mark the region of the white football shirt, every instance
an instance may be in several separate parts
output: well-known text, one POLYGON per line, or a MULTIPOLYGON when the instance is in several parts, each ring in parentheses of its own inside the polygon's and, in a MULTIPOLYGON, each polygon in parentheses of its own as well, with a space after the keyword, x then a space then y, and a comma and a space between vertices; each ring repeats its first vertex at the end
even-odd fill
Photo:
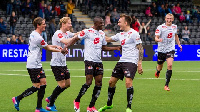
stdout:
POLYGON ((28 54, 27 63, 26 67, 29 68, 40 68, 42 67, 41 60, 41 55, 42 51, 41 53, 42 48, 47 46, 49 44, 47 44, 39 33, 35 31, 34 31, 30 34, 29 43, 29 49, 28 47, 29 51, 28 54))
POLYGON ((163 24, 158 26, 155 32, 155 35, 161 36, 159 38, 163 39, 162 40, 162 42, 158 42, 158 47, 157 51, 160 52, 165 53, 175 50, 175 35, 177 32, 177 25, 172 24, 171 26, 166 26, 165 23, 163 24))
POLYGON ((129 62, 137 64, 139 59, 139 51, 136 47, 136 45, 140 44, 141 43, 143 42, 141 41, 139 33, 133 29, 132 29, 127 32, 122 32, 118 33, 110 38, 112 38, 112 40, 116 41, 120 41, 122 48, 122 56, 121 56, 119 61, 117 62, 129 62))
MULTIPOLYGON (((74 35, 74 33, 72 33, 69 31, 68 31, 65 33, 64 34, 61 30, 57 30, 54 34, 52 38, 52 45, 54 45, 61 46, 63 49, 65 44, 60 41, 65 38, 65 39, 72 38, 74 35)), ((52 58, 50 64, 52 66, 66 66, 66 55, 64 55, 60 52, 52 52, 52 58)))
POLYGON ((98 62, 102 62, 101 57, 102 45, 107 45, 107 43, 105 39, 105 33, 101 30, 98 31, 92 28, 87 29, 83 30, 82 30, 80 34, 79 33, 78 38, 83 39, 85 39, 84 52, 84 62, 85 60, 89 61, 98 62))

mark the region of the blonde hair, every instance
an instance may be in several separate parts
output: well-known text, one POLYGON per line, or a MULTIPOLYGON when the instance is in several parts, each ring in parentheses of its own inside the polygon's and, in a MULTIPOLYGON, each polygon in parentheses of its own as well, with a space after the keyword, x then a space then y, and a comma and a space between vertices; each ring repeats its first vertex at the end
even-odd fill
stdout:
POLYGON ((174 15, 170 13, 169 13, 167 14, 166 13, 165 19, 167 15, 171 16, 172 16, 174 20, 174 15))
POLYGON ((72 20, 68 17, 64 17, 62 18, 61 18, 59 23, 60 25, 60 27, 62 27, 62 23, 66 24, 69 20, 72 20))

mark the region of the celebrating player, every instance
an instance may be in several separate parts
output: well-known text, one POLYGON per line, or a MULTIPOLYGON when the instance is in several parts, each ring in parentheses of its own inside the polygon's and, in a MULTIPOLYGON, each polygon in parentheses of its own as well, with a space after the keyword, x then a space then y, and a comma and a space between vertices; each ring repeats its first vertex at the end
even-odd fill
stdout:
POLYGON ((122 55, 113 70, 112 75, 109 82, 108 93, 108 98, 107 105, 106 105, 98 110, 100 112, 107 110, 105 109, 109 109, 113 108, 112 100, 115 92, 116 86, 116 84, 119 79, 123 80, 124 76, 125 76, 126 85, 127 91, 127 107, 126 112, 132 112, 131 107, 134 89, 132 83, 133 80, 136 72, 138 69, 138 73, 141 74, 143 73, 142 66, 143 52, 142 41, 141 41, 139 33, 131 28, 130 27, 131 21, 131 17, 127 15, 123 14, 121 14, 118 23, 119 27, 120 25, 120 30, 123 30, 123 32, 118 33, 115 35, 111 37, 107 37, 106 40, 108 42, 114 42, 119 41, 121 42, 122 50, 122 55))
POLYGON ((62 48, 62 47, 55 45, 48 45, 41 36, 42 31, 44 31, 46 26, 45 21, 43 18, 38 17, 34 19, 33 24, 35 28, 35 30, 30 34, 29 43, 29 49, 27 61, 27 65, 26 66, 32 82, 33 84, 33 86, 27 89, 20 95, 16 97, 13 97, 12 100, 17 111, 18 110, 19 112, 19 104, 21 100, 25 97, 30 95, 37 91, 38 91, 38 96, 37 94, 38 99, 37 102, 37 106, 35 112, 48 112, 48 111, 42 108, 42 100, 44 96, 45 92, 46 84, 46 78, 45 73, 42 67, 41 60, 41 49, 43 48, 49 51, 54 52, 60 52, 62 48))
POLYGON ((166 23, 163 24, 158 26, 155 32, 155 41, 158 42, 158 50, 157 48, 158 56, 156 71, 155 76, 157 79, 160 75, 160 71, 161 71, 163 67, 163 63, 164 63, 166 59, 167 63, 167 68, 166 77, 166 81, 164 89, 167 91, 170 91, 169 86, 170 79, 172 75, 172 64, 174 59, 175 49, 175 39, 180 49, 181 52, 182 50, 182 46, 180 44, 179 38, 177 34, 177 25, 172 24, 174 18, 173 14, 168 13, 165 17, 165 19, 166 23))
MULTIPOLYGON (((57 111, 55 106, 54 103, 57 98, 61 92, 62 93, 66 88, 70 87, 70 74, 67 67, 66 62, 66 56, 59 52, 53 52, 52 56, 51 63, 50 63, 52 71, 54 74, 56 80, 58 84, 58 85, 54 90, 51 96, 46 98, 46 100, 49 104, 47 105, 46 109, 50 111, 57 111)), ((70 32, 71 26, 72 28, 71 19, 68 17, 62 17, 64 18, 60 19, 60 30, 57 30, 54 34, 52 38, 52 43, 53 45, 57 45, 62 47, 70 41, 70 38, 74 36, 74 34, 70 32)))
MULTIPOLYGON (((92 83, 93 78, 94 76, 95 82, 95 87, 94 87, 91 101, 89 105, 89 107, 87 107, 87 112, 98 112, 95 108, 94 106, 97 99, 100 93, 102 84, 103 72, 103 66, 101 58, 101 51, 103 50, 107 51, 114 50, 120 50, 120 47, 106 47, 107 43, 105 39, 105 34, 102 30, 104 23, 103 19, 99 17, 95 17, 93 21, 94 22, 94 26, 91 28, 83 30, 78 36, 73 37, 72 41, 65 46, 67 47, 71 46, 74 42, 80 39, 85 39, 85 44, 84 49, 85 47, 84 57, 85 67, 86 83, 82 85, 82 87, 77 97, 74 101, 74 108, 75 112, 80 112, 80 100, 92 83)), ((66 52, 66 49, 63 49, 64 52, 66 52)))

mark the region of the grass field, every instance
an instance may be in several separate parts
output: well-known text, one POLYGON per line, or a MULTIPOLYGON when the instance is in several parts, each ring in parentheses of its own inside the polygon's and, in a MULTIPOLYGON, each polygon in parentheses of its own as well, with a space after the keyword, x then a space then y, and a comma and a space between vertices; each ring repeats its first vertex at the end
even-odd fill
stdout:
MULTIPOLYGON (((133 82, 134 92, 132 108, 134 112, 200 112, 200 62, 191 62, 187 61, 181 62, 173 62, 173 73, 170 85, 171 92, 164 91, 166 66, 166 62, 160 77, 158 79, 154 78, 156 62, 146 61, 142 63, 144 72, 143 75, 136 74, 136 76, 133 82)), ((20 94, 26 89, 32 85, 27 72, 26 67, 26 63, 0 63, 0 86, 1 90, 0 95, 0 112, 14 112, 16 111, 11 100, 12 97, 20 94)), ((73 107, 73 101, 77 95, 81 87, 85 82, 84 71, 84 64, 81 60, 81 62, 67 62, 71 75, 71 87, 64 91, 58 98, 55 103, 59 112, 74 112, 73 107)), ((111 61, 104 61, 104 72, 103 85, 101 93, 96 103, 95 107, 98 108, 105 105, 107 100, 107 91, 108 83, 112 70, 117 62, 111 61)), ((126 90, 124 81, 118 81, 116 91, 113 102, 114 108, 105 112, 125 112, 126 106, 126 90)), ((49 65, 49 62, 43 62, 43 67, 45 71, 47 78, 47 86, 46 91, 45 98, 49 96, 57 85, 49 65)), ((23 99, 20 103, 20 112, 34 112, 36 105, 36 92, 30 96, 23 99)), ((86 112, 86 109, 91 99, 92 91, 94 86, 94 82, 82 98, 80 104, 81 112, 86 112)), ((46 103, 43 99, 43 107, 46 107, 46 103)))

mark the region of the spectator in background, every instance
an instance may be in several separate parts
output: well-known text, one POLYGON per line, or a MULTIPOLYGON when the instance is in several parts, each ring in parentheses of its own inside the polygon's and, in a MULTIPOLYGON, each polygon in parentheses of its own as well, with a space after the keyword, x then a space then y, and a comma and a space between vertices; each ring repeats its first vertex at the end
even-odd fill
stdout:
POLYGON ((178 2, 175 8, 176 15, 180 16, 180 15, 182 11, 180 7, 180 4, 178 2))
POLYGON ((27 14, 31 15, 31 11, 33 6, 32 2, 29 1, 31 0, 28 0, 24 2, 22 6, 22 13, 24 16, 24 18, 26 14, 27 14))
POLYGON ((145 15, 148 16, 153 16, 151 12, 151 7, 147 7, 147 9, 145 11, 145 15))
POLYGON ((107 13, 106 17, 105 15, 105 27, 110 24, 111 24, 110 18, 111 14, 110 13, 107 13))
POLYGON ((6 24, 0 16, 0 33, 3 33, 8 34, 8 32, 6 28, 7 28, 6 24))
POLYGON ((7 39, 6 44, 11 44, 10 39, 8 36, 7 39))
POLYGON ((18 19, 21 12, 20 7, 21 9, 21 1, 19 0, 15 0, 14 2, 15 6, 15 10, 17 14, 18 19))
POLYGON ((118 13, 116 8, 115 7, 111 13, 111 18, 113 23, 117 23, 120 17, 119 13, 118 13))
POLYGON ((165 15, 169 13, 173 14, 172 13, 172 12, 168 5, 168 3, 166 3, 165 6, 165 15))
POLYGON ((152 12, 153 16, 157 16, 158 12, 157 14, 157 7, 155 3, 156 2, 152 2, 151 9, 151 14, 152 12))
POLYGON ((179 21, 182 22, 180 23, 185 22, 185 16, 182 11, 180 16, 179 17, 179 21))
POLYGON ((190 11, 187 11, 187 14, 185 16, 187 24, 188 23, 192 23, 191 14, 190 16, 190 11))
POLYGON ((57 14, 55 10, 53 9, 52 9, 50 14, 50 18, 54 18, 55 20, 55 17, 57 14))
POLYGON ((175 6, 176 5, 172 4, 172 9, 171 7, 172 14, 176 15, 176 11, 175 6))
POLYGON ((182 40, 182 35, 180 31, 179 30, 178 28, 177 30, 177 34, 179 38, 179 42, 180 40, 181 38, 182 40))
MULTIPOLYGON (((55 20, 56 19, 52 18, 49 23, 49 29, 50 39, 52 37, 55 32, 56 28, 55 20)), ((48 40, 49 40, 49 39, 48 38, 48 40)))
POLYGON ((67 13, 66 12, 65 6, 62 1, 60 3, 60 7, 61 13, 60 15, 62 18, 63 14, 67 13))
POLYGON ((139 32, 139 29, 140 25, 137 18, 136 19, 134 15, 131 16, 132 20, 131 27, 132 28, 138 32, 139 32))
POLYGON ((153 40, 151 36, 150 29, 150 27, 148 25, 146 29, 147 29, 147 31, 146 40, 151 42, 153 40))
POLYGON ((187 27, 186 25, 184 28, 184 30, 182 30, 182 38, 183 40, 188 42, 189 40, 189 36, 190 32, 187 27))
POLYGON ((138 20, 139 26, 140 24, 139 31, 140 35, 142 40, 145 41, 146 41, 147 29, 146 29, 149 24, 150 24, 151 20, 151 18, 148 23, 145 25, 145 23, 143 21, 141 26, 139 21, 138 20))
POLYGON ((45 13, 45 18, 48 22, 50 19, 51 11, 50 7, 51 9, 51 6, 49 4, 46 9, 45 7, 44 15, 45 13))
POLYGON ((7 0, 7 13, 6 11, 7 15, 11 15, 13 6, 14 0, 7 0))
POLYGON ((160 16, 164 17, 165 15, 165 11, 164 4, 160 5, 162 6, 158 6, 158 10, 159 16, 160 16))
POLYGON ((17 17, 15 16, 15 12, 13 11, 9 21, 10 23, 10 33, 12 33, 12 35, 15 35, 15 28, 17 21, 17 17))
POLYGON ((17 44, 16 40, 16 36, 14 35, 12 35, 12 37, 10 41, 11 44, 17 44))
POLYGON ((122 0, 122 10, 127 10, 128 4, 131 3, 127 0, 122 0))
POLYGON ((39 4, 39 17, 44 18, 44 14, 46 5, 44 2, 44 0, 42 0, 39 4))
POLYGON ((21 33, 17 39, 18 44, 26 44, 25 40, 23 40, 21 33))
POLYGON ((72 0, 69 0, 68 4, 67 2, 67 13, 71 20, 72 24, 73 28, 74 27, 73 22, 73 16, 72 15, 74 7, 75 9, 75 5, 76 4, 72 3, 72 0))

